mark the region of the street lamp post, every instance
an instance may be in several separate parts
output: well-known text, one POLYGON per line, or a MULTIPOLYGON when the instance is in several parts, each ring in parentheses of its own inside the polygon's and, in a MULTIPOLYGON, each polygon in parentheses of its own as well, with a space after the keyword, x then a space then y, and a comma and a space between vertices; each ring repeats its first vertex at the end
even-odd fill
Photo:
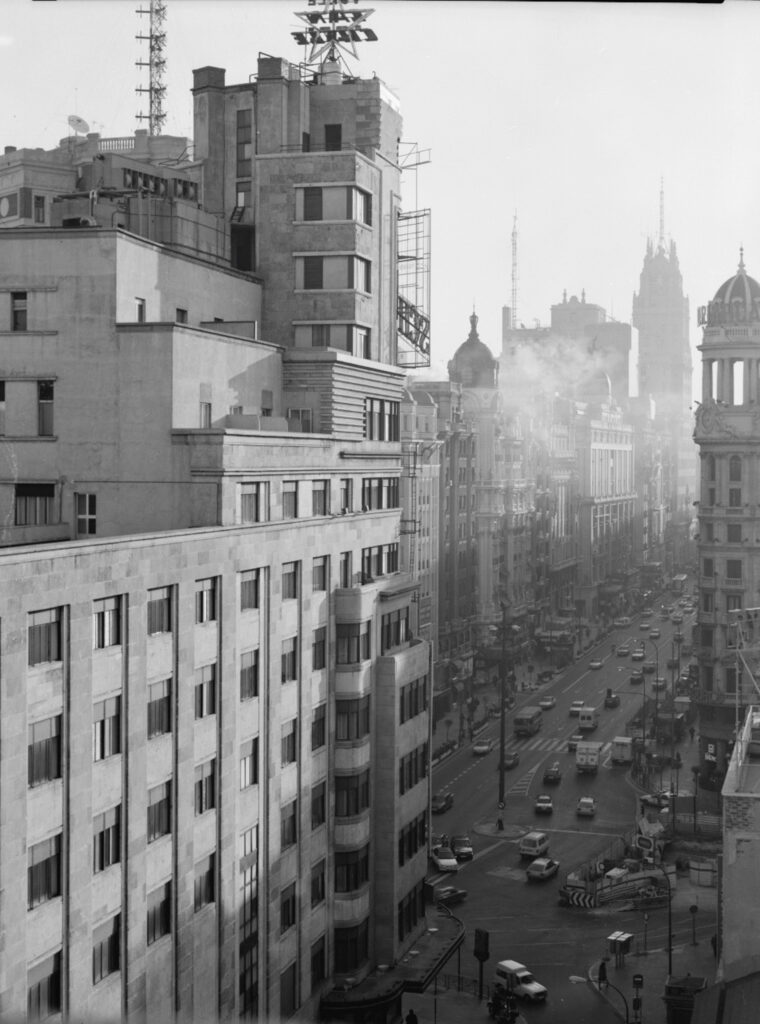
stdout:
POLYGON ((504 753, 506 721, 506 679, 507 675, 506 658, 506 635, 507 605, 503 602, 501 603, 502 619, 500 690, 500 743, 499 766, 499 822, 503 824, 501 813, 504 807, 505 795, 505 774, 504 753))

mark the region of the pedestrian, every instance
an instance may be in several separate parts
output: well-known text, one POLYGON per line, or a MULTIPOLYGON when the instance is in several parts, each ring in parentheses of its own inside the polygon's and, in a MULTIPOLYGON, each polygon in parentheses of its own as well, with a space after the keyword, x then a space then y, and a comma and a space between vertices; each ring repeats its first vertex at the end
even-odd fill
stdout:
POLYGON ((691 743, 693 744, 695 734, 695 730, 694 726, 690 726, 689 730, 690 742, 691 743))
POLYGON ((405 1024, 418 1024, 418 1018, 414 1010, 411 1007, 405 1018, 405 1024))
POLYGON ((598 974, 598 986, 600 991, 603 983, 606 989, 608 987, 606 963, 602 960, 599 965, 598 974))

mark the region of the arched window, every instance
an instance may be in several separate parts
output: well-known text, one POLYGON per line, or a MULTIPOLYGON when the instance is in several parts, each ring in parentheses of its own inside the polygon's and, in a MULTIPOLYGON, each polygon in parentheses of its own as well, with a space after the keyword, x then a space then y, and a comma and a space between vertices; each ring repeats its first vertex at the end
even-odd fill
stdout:
POLYGON ((737 455, 730 456, 729 465, 729 482, 740 482, 742 479, 742 462, 741 457, 737 455))

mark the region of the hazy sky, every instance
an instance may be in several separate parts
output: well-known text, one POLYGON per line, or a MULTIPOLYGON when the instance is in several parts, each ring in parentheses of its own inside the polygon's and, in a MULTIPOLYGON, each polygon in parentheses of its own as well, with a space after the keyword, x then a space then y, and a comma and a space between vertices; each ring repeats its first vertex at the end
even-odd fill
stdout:
MULTIPOLYGON (((420 0, 376 0, 370 23, 380 40, 362 45, 353 72, 382 78, 401 100, 405 139, 431 151, 432 162, 406 175, 404 206, 432 209, 432 340, 434 361, 444 364, 467 335, 474 302, 482 339, 498 352, 502 306, 511 303, 511 221, 517 211, 519 236, 518 319, 527 325, 548 322, 551 304, 580 291, 618 319, 628 321, 648 238, 658 235, 660 177, 664 178, 666 237, 675 239, 691 310, 691 342, 699 344, 696 311, 735 270, 742 243, 748 272, 760 278, 760 146, 756 137, 760 100, 760 4, 731 0, 722 5, 540 3, 420 0)), ((53 148, 68 133, 67 116, 76 112, 105 137, 132 134, 145 99, 134 92, 146 79, 134 63, 147 55, 135 36, 149 24, 135 12, 149 0, 4 0, 0 38, 0 146, 53 148)), ((255 72, 259 51, 298 61, 305 56, 289 34, 300 25, 293 12, 308 6, 292 0, 167 0, 167 134, 192 135, 191 70, 209 64, 227 69, 227 83, 244 82, 255 72)))

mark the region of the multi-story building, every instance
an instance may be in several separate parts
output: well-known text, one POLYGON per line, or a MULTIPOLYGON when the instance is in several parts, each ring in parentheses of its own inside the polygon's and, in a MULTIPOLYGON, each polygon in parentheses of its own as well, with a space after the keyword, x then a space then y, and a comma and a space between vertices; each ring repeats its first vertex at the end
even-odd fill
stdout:
MULTIPOLYGON (((436 942, 445 954, 459 932, 426 933, 423 882, 427 867, 430 643, 419 638, 419 583, 400 561, 403 384, 399 350, 422 342, 399 331, 393 270, 400 121, 397 102, 378 79, 346 81, 330 66, 307 77, 283 61, 262 57, 257 80, 228 88, 220 68, 195 72, 197 148, 192 166, 179 154, 159 165, 152 140, 141 160, 125 140, 88 139, 72 158, 76 187, 46 207, 44 222, 0 230, 0 416, 4 452, 0 611, 0 884, 6 923, 0 967, 0 1009, 4 1015, 198 1018, 317 1016, 319 1003, 349 1020, 372 1004, 396 1013, 403 988, 421 979, 374 968, 397 963, 412 942, 436 942)), ((36 196, 33 159, 11 156, 36 196)))

